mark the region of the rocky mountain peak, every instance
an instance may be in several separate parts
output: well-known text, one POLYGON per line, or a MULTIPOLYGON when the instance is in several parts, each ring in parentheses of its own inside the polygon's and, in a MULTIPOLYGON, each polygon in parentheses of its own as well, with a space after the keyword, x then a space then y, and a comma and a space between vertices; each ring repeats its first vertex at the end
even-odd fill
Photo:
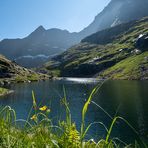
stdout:
POLYGON ((41 25, 34 31, 46 31, 46 29, 41 25))
POLYGON ((80 32, 81 36, 83 36, 85 37, 98 31, 118 25, 122 23, 125 23, 130 21, 139 19, 143 17, 148 16, 148 8, 147 10, 148 4, 148 0, 111 0, 109 4, 105 7, 103 11, 96 16, 94 20, 90 25, 80 32))

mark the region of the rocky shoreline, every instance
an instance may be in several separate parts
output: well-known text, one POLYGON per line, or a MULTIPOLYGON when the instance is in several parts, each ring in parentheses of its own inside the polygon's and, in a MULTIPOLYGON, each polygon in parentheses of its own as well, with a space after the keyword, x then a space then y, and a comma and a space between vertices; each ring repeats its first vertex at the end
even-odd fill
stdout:
POLYGON ((22 79, 21 81, 21 79, 18 81, 17 82, 15 78, 0 78, 0 86, 8 85, 14 83, 28 83, 40 81, 45 81, 51 79, 52 79, 52 78, 48 76, 43 76, 45 77, 42 77, 38 79, 30 80, 32 79, 22 79))
POLYGON ((7 89, 2 87, 0 87, 0 97, 3 96, 13 93, 15 92, 12 90, 7 89))

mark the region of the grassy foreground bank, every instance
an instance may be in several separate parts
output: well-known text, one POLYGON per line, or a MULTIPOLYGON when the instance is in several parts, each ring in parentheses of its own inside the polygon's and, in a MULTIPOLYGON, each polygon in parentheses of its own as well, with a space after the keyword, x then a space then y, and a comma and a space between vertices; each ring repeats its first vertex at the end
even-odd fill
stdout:
POLYGON ((68 103, 66 97, 65 88, 64 91, 64 96, 61 101, 66 113, 66 117, 65 121, 59 121, 59 125, 53 125, 52 120, 48 116, 52 110, 46 106, 37 106, 36 100, 34 92, 32 92, 33 104, 32 109, 29 114, 27 120, 22 120, 24 119, 17 120, 15 111, 11 107, 7 106, 0 109, 0 148, 57 148, 118 148, 122 147, 131 148, 147 148, 146 144, 141 141, 140 142, 136 142, 132 144, 127 144, 117 138, 112 140, 111 135, 114 124, 115 125, 116 121, 121 120, 127 124, 134 132, 138 134, 134 128, 126 120, 121 117, 117 116, 114 117, 109 127, 107 127, 102 123, 97 123, 104 126, 106 131, 106 138, 102 139, 98 141, 94 141, 93 139, 86 140, 86 135, 88 131, 94 123, 90 123, 88 127, 85 124, 85 118, 89 105, 91 102, 93 97, 100 87, 99 85, 98 87, 94 88, 91 93, 83 107, 82 112, 82 119, 81 124, 80 131, 78 131, 76 125, 72 121, 72 119, 68 103), (17 127, 19 122, 24 123, 21 128, 17 127))

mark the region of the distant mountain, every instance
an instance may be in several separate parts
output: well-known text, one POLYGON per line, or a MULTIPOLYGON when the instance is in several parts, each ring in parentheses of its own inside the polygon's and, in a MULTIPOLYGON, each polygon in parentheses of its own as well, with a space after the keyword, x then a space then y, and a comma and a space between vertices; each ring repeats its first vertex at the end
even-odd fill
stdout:
POLYGON ((54 29, 45 30, 42 26, 39 26, 37 29, 28 36, 22 39, 5 39, 0 42, 0 53, 4 55, 10 59, 15 61, 21 65, 24 66, 29 67, 33 67, 38 66, 42 64, 48 59, 51 57, 64 51, 72 45, 73 45, 79 41, 79 40, 76 33, 70 33, 67 31, 66 30, 54 29))
POLYGON ((79 33, 82 37, 85 37, 98 31, 118 25, 122 23, 125 23, 133 20, 137 20, 145 16, 148 16, 148 0, 111 0, 111 2, 105 7, 103 11, 96 16, 94 21, 87 27, 79 33))
POLYGON ((39 27, 33 32, 28 36, 22 39, 5 39, 0 42, 0 53, 12 60, 14 60, 18 63, 23 66, 30 67, 36 67, 41 65, 50 59, 54 56, 61 53, 73 45, 77 44, 78 43, 84 38, 98 31, 118 25, 132 20, 136 20, 148 15, 148 0, 111 0, 111 2, 105 7, 103 11, 96 16, 94 21, 87 27, 78 33, 71 33, 66 30, 54 29, 50 29, 46 30, 41 26, 39 27))

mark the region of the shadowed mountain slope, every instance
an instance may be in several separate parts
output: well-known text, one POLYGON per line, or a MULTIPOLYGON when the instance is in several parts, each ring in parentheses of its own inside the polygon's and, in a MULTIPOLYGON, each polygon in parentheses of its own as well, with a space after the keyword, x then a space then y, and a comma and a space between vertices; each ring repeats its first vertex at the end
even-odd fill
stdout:
POLYGON ((133 21, 129 23, 124 24, 108 29, 98 32, 84 39, 81 43, 74 46, 62 54, 53 58, 53 59, 44 65, 44 68, 40 68, 48 73, 48 69, 54 75, 62 76, 67 77, 65 76, 72 77, 98 77, 102 78, 123 79, 148 79, 148 16, 138 21, 133 21))

